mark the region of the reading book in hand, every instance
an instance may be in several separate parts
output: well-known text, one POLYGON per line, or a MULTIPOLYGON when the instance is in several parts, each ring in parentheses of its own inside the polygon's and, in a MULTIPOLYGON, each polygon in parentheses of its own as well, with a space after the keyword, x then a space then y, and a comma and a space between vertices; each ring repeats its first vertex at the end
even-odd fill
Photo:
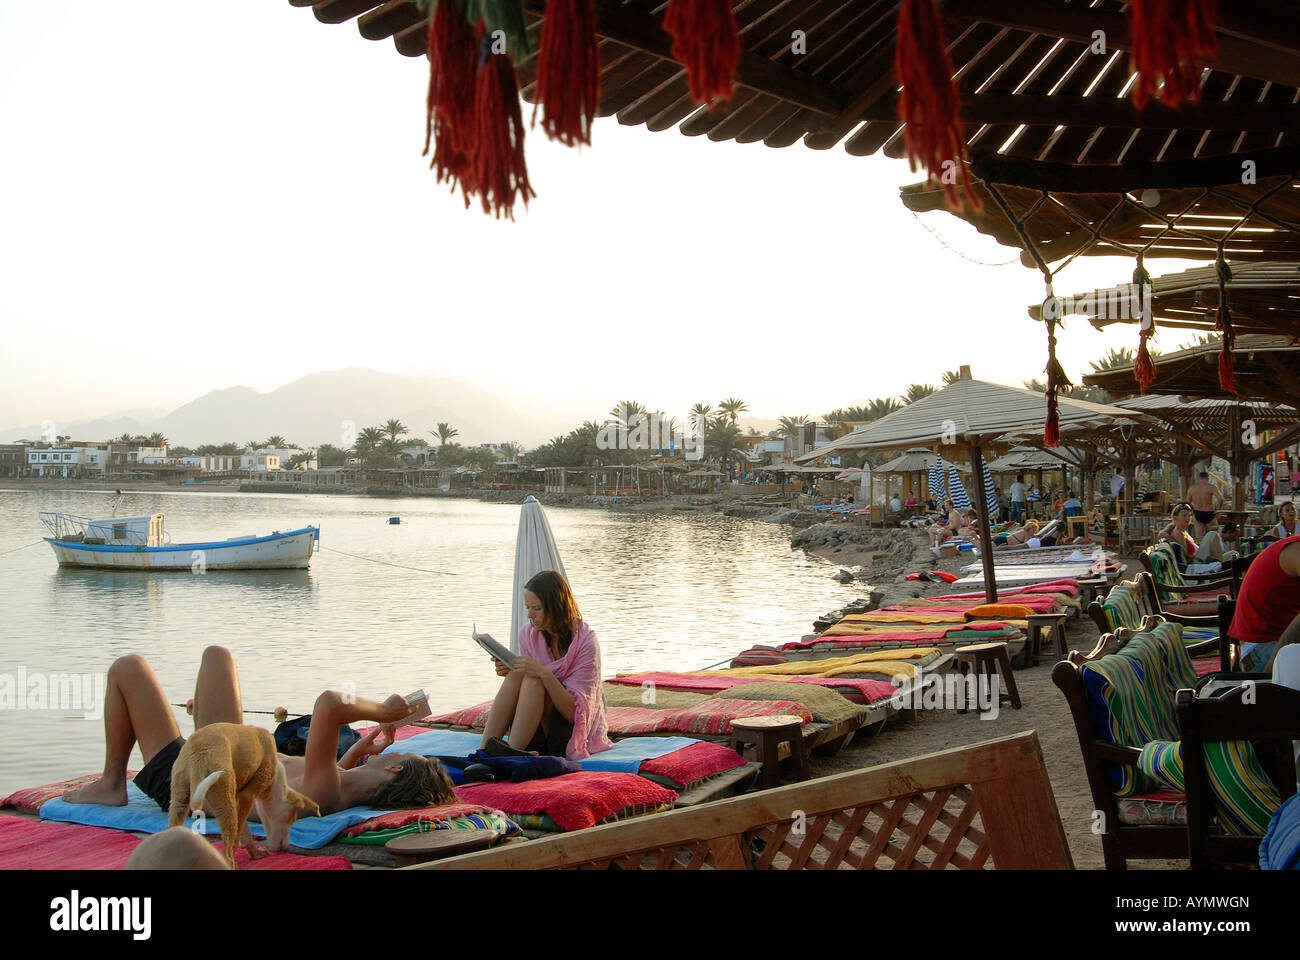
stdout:
POLYGON ((472 633, 472 638, 491 656, 512 669, 516 656, 503 646, 490 635, 477 633, 476 623, 472 633))

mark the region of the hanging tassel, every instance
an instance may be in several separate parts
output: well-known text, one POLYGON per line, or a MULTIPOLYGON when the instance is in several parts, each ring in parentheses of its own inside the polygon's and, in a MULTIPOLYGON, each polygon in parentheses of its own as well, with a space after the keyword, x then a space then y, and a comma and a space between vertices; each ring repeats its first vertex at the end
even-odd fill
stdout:
POLYGON ((1048 333, 1048 362, 1046 368, 1046 390, 1047 416, 1044 434, 1044 445, 1055 448, 1060 446, 1059 413, 1058 392, 1073 385, 1056 357, 1056 338, 1055 331, 1060 308, 1049 281, 1047 298, 1044 302, 1042 310, 1048 333))
POLYGON ((959 114, 960 102, 941 18, 934 0, 901 0, 898 17, 895 63, 896 77, 903 87, 899 102, 899 120, 905 125, 904 136, 911 170, 926 169, 928 176, 927 183, 938 181, 942 183, 949 204, 955 207, 962 203, 957 191, 958 181, 963 184, 966 198, 976 210, 981 206, 966 176, 966 145, 959 114))
POLYGON ((473 117, 477 44, 474 31, 459 11, 455 0, 438 0, 430 24, 427 55, 430 65, 430 80, 427 99, 427 117, 424 155, 429 155, 431 142, 434 148, 430 166, 436 173, 437 183, 447 181, 453 189, 459 184, 468 208, 470 194, 474 192, 472 169, 475 130, 473 117))
POLYGON ((1218 16, 1217 0, 1129 0, 1128 22, 1131 41, 1130 64, 1137 77, 1132 90, 1134 104, 1140 111, 1157 92, 1165 105, 1176 109, 1185 99, 1198 100, 1200 96, 1199 81, 1203 65, 1217 54, 1218 42, 1213 29, 1218 16))
POLYGON ((1234 394, 1239 391, 1235 378, 1233 351, 1235 343, 1235 332, 1232 326, 1227 300, 1226 284, 1232 280, 1231 268, 1220 252, 1216 265, 1216 272, 1218 277, 1219 303, 1216 313, 1216 328, 1221 336, 1221 348, 1218 360, 1218 375, 1221 389, 1234 394))
POLYGON ((473 179, 485 213, 492 213, 499 218, 504 214, 512 221, 515 199, 521 197, 526 209, 528 200, 535 195, 529 183, 524 152, 524 128, 516 74, 508 52, 492 53, 492 38, 483 37, 483 59, 478 68, 475 89, 475 149, 473 157, 473 179))
POLYGON ((538 108, 543 111, 542 127, 547 136, 568 146, 591 143, 591 126, 595 118, 599 99, 600 71, 594 12, 590 0, 547 0, 537 64, 537 99, 532 122, 536 123, 538 108))
POLYGON ((669 0, 662 22, 662 28, 673 40, 671 51, 673 57, 686 68, 690 94, 695 103, 711 105, 714 100, 730 100, 735 76, 741 54, 739 31, 730 0, 669 0))
POLYGON ((1151 277, 1145 268, 1141 257, 1139 256, 1133 278, 1134 285, 1136 289, 1138 306, 1141 311, 1139 345, 1134 370, 1134 377, 1139 386, 1140 394, 1144 395, 1149 387, 1156 380, 1157 372, 1148 348, 1148 339, 1155 333, 1154 318, 1151 314, 1149 291, 1152 285, 1151 277))

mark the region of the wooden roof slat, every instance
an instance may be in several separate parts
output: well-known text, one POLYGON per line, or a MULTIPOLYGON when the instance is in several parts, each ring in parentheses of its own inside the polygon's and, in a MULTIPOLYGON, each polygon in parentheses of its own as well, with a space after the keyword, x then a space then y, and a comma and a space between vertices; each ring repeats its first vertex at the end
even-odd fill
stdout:
POLYGON ((428 23, 426 19, 415 5, 407 0, 392 0, 360 16, 357 24, 359 32, 365 39, 376 41, 391 37, 400 31, 418 23, 428 23))
POLYGON ((311 6, 318 21, 329 24, 336 24, 343 23, 382 4, 384 0, 319 0, 311 6))

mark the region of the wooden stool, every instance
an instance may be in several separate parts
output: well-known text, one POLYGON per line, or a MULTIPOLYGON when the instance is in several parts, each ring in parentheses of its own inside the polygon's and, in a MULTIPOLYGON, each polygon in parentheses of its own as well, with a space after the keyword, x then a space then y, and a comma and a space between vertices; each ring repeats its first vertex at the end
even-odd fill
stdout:
POLYGON ((745 744, 753 744, 755 748, 755 758, 762 763, 762 789, 780 786, 779 746, 783 742, 788 742, 795 769, 795 779, 801 781, 810 779, 807 753, 802 732, 803 720, 795 715, 776 715, 734 719, 732 723, 731 746, 743 756, 745 744))
MULTIPOLYGON (((982 675, 991 679, 1000 671, 1002 689, 999 690, 999 702, 1009 701, 1015 710, 1021 709, 1022 705, 1012 671, 1005 642, 991 642, 956 648, 955 653, 958 668, 964 679, 974 669, 977 682, 982 675)), ((966 713, 968 708, 963 708, 957 712, 966 713)))
POLYGON ((498 835, 491 830, 477 828, 473 829, 437 829, 422 833, 399 836, 388 841, 384 848, 395 857, 398 866, 408 866, 412 864, 449 857, 488 848, 495 842, 498 835))
POLYGON ((1059 661, 1068 657, 1064 624, 1068 615, 1063 613, 1030 614, 1027 619, 1029 633, 1027 645, 1027 663, 1031 666, 1036 665, 1040 659, 1046 659, 1049 655, 1043 651, 1045 646, 1041 638, 1041 629, 1047 628, 1055 649, 1055 660, 1059 661))
POLYGON ((1084 610, 1099 597, 1106 588, 1108 581, 1103 577, 1095 577, 1097 578, 1081 579, 1077 581, 1081 591, 1084 610))

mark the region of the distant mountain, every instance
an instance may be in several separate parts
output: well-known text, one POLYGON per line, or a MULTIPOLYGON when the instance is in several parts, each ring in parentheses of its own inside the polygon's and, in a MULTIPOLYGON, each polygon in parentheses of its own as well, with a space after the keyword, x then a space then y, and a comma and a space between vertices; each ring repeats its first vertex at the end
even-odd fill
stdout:
MULTIPOLYGON (((387 373, 356 367, 310 374, 265 394, 244 386, 211 391, 158 418, 126 417, 57 423, 57 433, 81 440, 109 440, 124 433, 139 434, 162 432, 172 444, 191 446, 229 441, 242 442, 278 434, 300 445, 313 446, 326 443, 344 447, 345 422, 358 431, 396 417, 406 425, 410 436, 429 439, 438 422, 445 420, 460 431, 455 441, 467 444, 515 441, 531 447, 574 427, 570 416, 517 406, 479 387, 431 374, 387 373)), ((40 424, 0 429, 0 441, 40 438, 40 424)))

